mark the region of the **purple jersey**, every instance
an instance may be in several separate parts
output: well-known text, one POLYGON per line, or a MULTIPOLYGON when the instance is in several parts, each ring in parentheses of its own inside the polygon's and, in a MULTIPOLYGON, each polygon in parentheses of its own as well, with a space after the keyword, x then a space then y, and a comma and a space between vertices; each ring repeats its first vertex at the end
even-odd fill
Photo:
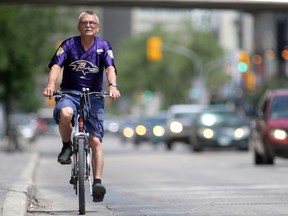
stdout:
POLYGON ((76 36, 68 39, 63 42, 54 55, 49 65, 50 70, 54 63, 61 67, 64 67, 62 81, 60 87, 63 89, 68 89, 81 91, 83 87, 90 88, 91 91, 101 91, 103 87, 103 75, 105 68, 110 66, 114 66, 115 68, 113 55, 112 48, 109 42, 100 38, 95 36, 94 43, 86 52, 82 45, 80 36, 76 36))

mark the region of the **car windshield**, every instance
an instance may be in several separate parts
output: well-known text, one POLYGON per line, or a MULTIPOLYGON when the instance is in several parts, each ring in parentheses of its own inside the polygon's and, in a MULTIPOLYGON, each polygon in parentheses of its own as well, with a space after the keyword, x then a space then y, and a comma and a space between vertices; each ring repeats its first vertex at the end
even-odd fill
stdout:
POLYGON ((189 112, 182 112, 180 113, 176 113, 175 116, 176 119, 185 119, 190 118, 190 119, 194 117, 196 114, 197 113, 189 112))
POLYGON ((282 96, 279 96, 274 98, 276 99, 272 100, 271 107, 271 116, 270 114, 271 119, 275 119, 284 118, 288 117, 288 96, 286 95, 282 96))

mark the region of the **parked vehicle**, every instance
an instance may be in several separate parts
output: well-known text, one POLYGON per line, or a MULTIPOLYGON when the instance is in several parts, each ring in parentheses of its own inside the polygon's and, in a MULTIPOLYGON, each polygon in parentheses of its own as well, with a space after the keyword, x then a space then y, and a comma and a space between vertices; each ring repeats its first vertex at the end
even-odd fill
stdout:
POLYGON ((244 115, 237 111, 232 107, 224 105, 215 105, 217 106, 212 106, 202 111, 195 119, 194 123, 191 128, 190 146, 193 151, 202 151, 206 147, 219 147, 223 148, 232 147, 236 148, 240 150, 249 150, 250 126, 250 119, 244 115))
POLYGON ((176 105, 173 105, 168 109, 167 114, 167 119, 166 123, 167 131, 165 141, 167 150, 171 150, 174 142, 183 142, 187 144, 189 143, 189 141, 191 130, 190 128, 197 113, 201 112, 206 106, 207 105, 189 104, 180 104, 176 105))
POLYGON ((253 146, 254 154, 254 162, 256 165, 265 164, 274 164, 275 157, 288 158, 288 89, 277 89, 273 90, 268 90, 261 98, 255 111, 255 113, 251 137, 251 145, 253 146))
POLYGON ((10 118, 11 122, 9 123, 14 127, 16 127, 21 137, 26 139, 30 142, 34 142, 38 136, 38 119, 36 114, 34 113, 14 113, 16 114, 11 114, 10 118))

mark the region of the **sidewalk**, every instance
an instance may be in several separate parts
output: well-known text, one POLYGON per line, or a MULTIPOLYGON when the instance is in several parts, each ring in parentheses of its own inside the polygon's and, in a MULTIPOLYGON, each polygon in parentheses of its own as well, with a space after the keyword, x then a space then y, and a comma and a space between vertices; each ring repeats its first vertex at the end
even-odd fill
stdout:
POLYGON ((0 171, 1 175, 0 182, 0 207, 1 205, 0 214, 2 216, 23 216, 27 214, 28 199, 27 195, 33 197, 34 191, 33 178, 32 180, 34 170, 37 163, 38 158, 38 154, 34 149, 33 144, 31 144, 31 150, 29 151, 17 152, 11 153, 1 150, 0 155, 0 171))

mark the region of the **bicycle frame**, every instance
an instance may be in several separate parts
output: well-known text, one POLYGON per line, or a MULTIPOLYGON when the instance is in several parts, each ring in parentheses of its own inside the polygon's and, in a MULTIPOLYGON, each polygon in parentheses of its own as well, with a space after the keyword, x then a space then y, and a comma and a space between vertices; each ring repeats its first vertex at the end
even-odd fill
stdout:
POLYGON ((91 197, 92 195, 92 188, 91 167, 90 146, 89 133, 85 132, 84 122, 90 117, 90 113, 91 107, 89 94, 94 94, 98 97, 102 97, 109 96, 109 92, 90 92, 89 88, 84 88, 80 94, 76 94, 72 92, 66 91, 59 91, 55 93, 55 97, 65 97, 65 95, 71 95, 80 97, 80 105, 77 107, 78 111, 77 121, 75 123, 72 134, 72 148, 73 156, 72 154, 71 174, 71 178, 70 183, 72 184, 76 194, 79 198, 79 214, 85 214, 85 181, 89 181, 89 186, 91 197))

